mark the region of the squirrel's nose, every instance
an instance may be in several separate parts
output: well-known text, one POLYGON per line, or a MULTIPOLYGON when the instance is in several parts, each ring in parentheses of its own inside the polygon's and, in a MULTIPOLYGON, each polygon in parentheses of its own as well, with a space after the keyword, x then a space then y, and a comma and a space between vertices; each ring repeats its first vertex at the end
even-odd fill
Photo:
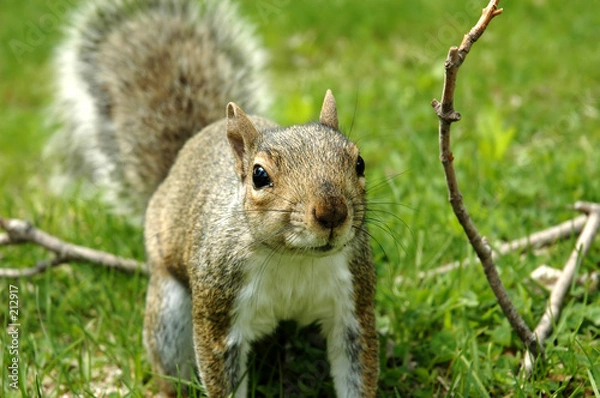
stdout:
POLYGON ((326 229, 334 229, 343 224, 348 216, 348 210, 346 202, 343 197, 327 197, 317 202, 313 208, 313 216, 319 225, 326 229))

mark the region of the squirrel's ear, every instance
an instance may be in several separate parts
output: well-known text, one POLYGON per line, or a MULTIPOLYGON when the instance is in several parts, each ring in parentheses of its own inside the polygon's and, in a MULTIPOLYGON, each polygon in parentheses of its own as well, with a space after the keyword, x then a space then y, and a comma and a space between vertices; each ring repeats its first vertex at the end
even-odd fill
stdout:
POLYGON ((319 119, 320 123, 329 127, 333 128, 337 130, 338 128, 338 124, 337 109, 335 99, 330 89, 329 88, 326 92, 320 115, 319 119))
POLYGON ((247 154, 252 150, 256 143, 256 140, 259 134, 256 128, 248 117, 239 106, 232 102, 227 105, 227 137, 234 154, 236 161, 236 165, 238 172, 243 180, 248 173, 249 166, 248 163, 247 154))

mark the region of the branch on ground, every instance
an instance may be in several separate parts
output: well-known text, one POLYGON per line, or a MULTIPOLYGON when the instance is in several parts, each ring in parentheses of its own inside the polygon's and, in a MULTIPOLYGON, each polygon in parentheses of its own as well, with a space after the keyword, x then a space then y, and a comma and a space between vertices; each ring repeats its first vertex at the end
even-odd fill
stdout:
MULTIPOLYGON (((575 209, 588 213, 587 220, 584 227, 568 260, 564 267, 562 272, 550 294, 544 314, 533 332, 541 345, 548 337, 553 329, 553 325, 559 317, 564 299, 573 281, 576 270, 587 253, 600 226, 600 204, 584 202, 576 202, 575 209)), ((535 359, 535 354, 528 349, 524 356, 522 367, 522 371, 528 377, 532 372, 535 359)))
POLYGON ((492 251, 486 240, 480 235, 463 202, 461 193, 459 188, 453 163, 454 158, 450 149, 450 128, 452 123, 460 120, 461 116, 454 108, 454 95, 458 70, 464 61, 472 46, 484 32, 491 20, 502 12, 498 7, 499 0, 491 0, 476 24, 464 37, 460 46, 450 48, 447 58, 444 64, 445 76, 441 102, 434 99, 432 104, 439 120, 439 135, 440 157, 444 170, 449 194, 449 201, 458 220, 463 228, 481 263, 489 284, 494 293, 503 312, 527 349, 536 354, 540 351, 535 336, 519 314, 509 297, 499 276, 492 257, 492 251))
MULTIPOLYGON (((496 249, 492 248, 492 259, 497 260, 500 256, 515 252, 522 252, 527 250, 536 249, 551 245, 561 240, 568 239, 579 234, 582 231, 588 217, 585 215, 581 215, 572 219, 533 234, 500 244, 496 249)), ((422 279, 447 273, 457 269, 464 265, 471 264, 471 259, 466 259, 454 261, 430 270, 418 272, 417 278, 422 279)), ((402 278, 398 277, 395 283, 402 283, 402 278)))
POLYGON ((0 235, 0 246, 4 246, 31 243, 40 246, 53 253, 56 257, 38 262, 33 267, 21 269, 17 268, 0 268, 0 278, 13 278, 28 277, 42 273, 51 268, 64 264, 75 262, 83 262, 116 269, 123 272, 148 274, 145 264, 132 259, 123 258, 109 253, 88 248, 63 241, 35 227, 28 222, 16 219, 7 219, 0 217, 0 227, 7 232, 0 235))

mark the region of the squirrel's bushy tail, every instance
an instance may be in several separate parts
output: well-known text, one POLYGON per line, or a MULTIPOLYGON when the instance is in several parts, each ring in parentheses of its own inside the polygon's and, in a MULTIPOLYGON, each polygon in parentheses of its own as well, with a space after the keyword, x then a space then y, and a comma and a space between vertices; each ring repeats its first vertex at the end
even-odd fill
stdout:
POLYGON ((179 150, 189 138, 210 123, 224 117, 227 102, 234 101, 250 113, 261 113, 266 105, 268 93, 262 78, 264 55, 255 38, 251 27, 242 21, 232 3, 221 0, 207 0, 200 2, 192 0, 97 0, 85 5, 73 14, 64 43, 58 48, 56 60, 57 82, 54 113, 61 126, 50 142, 47 153, 60 159, 61 169, 54 183, 59 190, 64 189, 65 182, 81 176, 99 188, 106 200, 119 211, 141 216, 151 195, 165 177, 179 150))

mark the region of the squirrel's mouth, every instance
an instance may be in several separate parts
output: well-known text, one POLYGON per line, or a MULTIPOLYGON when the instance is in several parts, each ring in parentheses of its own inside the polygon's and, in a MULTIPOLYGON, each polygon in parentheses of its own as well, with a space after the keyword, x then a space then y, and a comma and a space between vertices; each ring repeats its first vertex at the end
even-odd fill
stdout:
POLYGON ((309 253, 311 252, 317 255, 328 255, 335 254, 343 250, 346 246, 345 244, 333 244, 329 242, 324 245, 312 247, 308 248, 309 253))
POLYGON ((325 235, 321 233, 304 229, 294 229, 283 235, 283 248, 304 255, 313 255, 318 257, 332 255, 338 253, 347 247, 348 243, 353 239, 354 235, 351 230, 347 231, 331 231, 325 235))
POLYGON ((337 248, 329 243, 328 243, 322 246, 311 248, 312 250, 316 252, 323 253, 329 252, 337 248))

